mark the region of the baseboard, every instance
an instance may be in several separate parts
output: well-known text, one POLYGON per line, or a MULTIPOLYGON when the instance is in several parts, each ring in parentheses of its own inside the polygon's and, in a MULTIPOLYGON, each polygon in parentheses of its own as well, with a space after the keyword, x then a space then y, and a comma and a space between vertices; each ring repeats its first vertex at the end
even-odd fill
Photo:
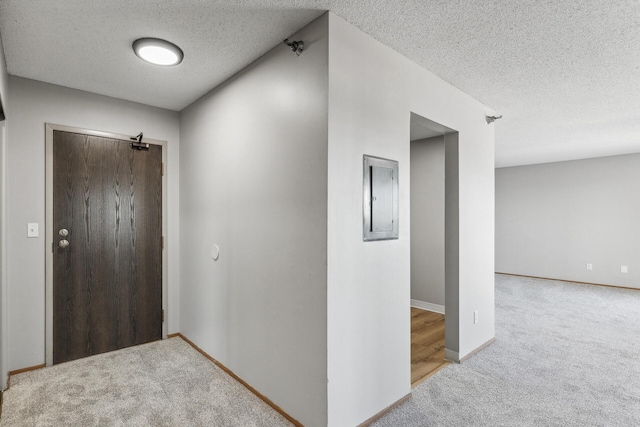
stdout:
POLYGON ((45 363, 40 365, 37 365, 20 369, 8 372, 8 376, 7 381, 7 385, 6 389, 8 390, 10 387, 10 381, 12 376, 15 375, 35 370, 41 369, 46 367, 45 363))
POLYGON ((460 363, 462 363, 466 361, 496 341, 495 337, 489 340, 466 355, 464 357, 460 359, 460 363))
POLYGON ((421 301, 419 300, 411 299, 411 306, 417 308, 438 313, 443 314, 445 314, 445 306, 421 301))
POLYGON ((41 369, 46 367, 45 363, 40 365, 37 365, 20 369, 11 371, 9 373, 9 377, 13 375, 15 375, 26 372, 41 369))
POLYGON ((181 339, 187 343, 221 369, 232 377, 260 399, 270 406, 284 417, 296 427, 305 427, 301 423, 292 417, 281 408, 246 382, 225 366, 207 353, 190 340, 180 333, 172 334, 168 337, 176 337, 181 339))
POLYGON ((358 425, 358 427, 367 427, 369 426, 395 408, 411 398, 412 394, 410 393, 405 396, 392 404, 364 422, 358 425))
POLYGON ((178 337, 180 337, 180 333, 172 333, 167 335, 167 339, 178 337))
POLYGON ((465 357, 460 358, 459 352, 456 352, 445 348, 445 359, 451 361, 455 363, 462 363, 466 361, 496 341, 496 338, 494 337, 484 343, 469 353, 464 356, 465 357))
POLYGON ((510 273, 496 272, 495 274, 505 275, 537 279, 548 280, 586 285, 597 286, 630 290, 640 291, 640 288, 629 287, 617 285, 604 284, 571 280, 552 278, 537 276, 526 275, 510 273))

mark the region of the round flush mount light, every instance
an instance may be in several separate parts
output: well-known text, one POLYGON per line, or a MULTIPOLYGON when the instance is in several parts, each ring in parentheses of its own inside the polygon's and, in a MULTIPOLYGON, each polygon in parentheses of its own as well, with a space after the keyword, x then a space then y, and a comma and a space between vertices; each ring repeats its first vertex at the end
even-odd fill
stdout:
POLYGON ((132 46, 135 53, 139 58, 145 61, 156 65, 171 66, 179 64, 183 59, 184 55, 181 49, 176 45, 165 40, 154 38, 142 38, 135 41, 132 46))

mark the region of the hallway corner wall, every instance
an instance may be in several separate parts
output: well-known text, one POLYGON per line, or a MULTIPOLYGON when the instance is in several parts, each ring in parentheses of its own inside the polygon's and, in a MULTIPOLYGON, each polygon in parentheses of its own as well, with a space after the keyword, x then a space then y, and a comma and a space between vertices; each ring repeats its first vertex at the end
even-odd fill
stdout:
POLYGON ((328 281, 328 386, 329 426, 358 425, 410 394, 410 116, 412 112, 456 131, 458 150, 456 158, 458 181, 455 207, 459 213, 455 236, 457 295, 452 303, 447 290, 447 324, 456 330, 449 349, 458 357, 462 358, 494 337, 494 129, 486 124, 485 115, 490 109, 330 12, 329 17, 329 42, 328 281), (363 214, 363 154, 399 161, 399 240, 364 242, 362 234, 363 214), (473 313, 477 309, 480 314, 480 322, 473 324, 473 313), (450 303, 458 310, 449 310, 450 303))
POLYGON ((327 234, 327 154, 328 18, 325 14, 290 37, 295 40, 304 40, 305 50, 299 57, 281 43, 226 82, 217 87, 181 112, 181 333, 292 417, 308 427, 326 426, 327 408, 326 342, 327 234), (214 246, 219 247, 219 258, 213 258, 214 246))

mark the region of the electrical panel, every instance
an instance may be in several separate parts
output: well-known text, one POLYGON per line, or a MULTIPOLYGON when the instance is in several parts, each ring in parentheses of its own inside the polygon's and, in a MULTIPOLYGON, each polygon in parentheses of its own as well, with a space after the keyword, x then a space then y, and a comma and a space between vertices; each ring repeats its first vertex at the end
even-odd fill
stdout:
POLYGON ((363 171, 363 241, 398 239, 398 162, 386 159, 365 155, 363 159, 364 166, 363 171))

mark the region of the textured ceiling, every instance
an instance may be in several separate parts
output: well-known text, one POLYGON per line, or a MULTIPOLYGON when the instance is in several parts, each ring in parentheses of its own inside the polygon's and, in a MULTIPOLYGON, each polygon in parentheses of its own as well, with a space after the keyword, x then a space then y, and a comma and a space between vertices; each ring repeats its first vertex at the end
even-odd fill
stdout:
POLYGON ((281 42, 286 37, 329 9, 365 32, 505 116, 491 126, 496 126, 496 166, 505 166, 640 152, 640 0, 523 1, 389 0, 290 0, 224 1, 178 0, 0 0, 0 30, 10 74, 176 110, 183 108, 281 42), (131 52, 131 41, 141 37, 163 37, 182 47, 186 58, 178 68, 160 68, 143 63, 131 52))

